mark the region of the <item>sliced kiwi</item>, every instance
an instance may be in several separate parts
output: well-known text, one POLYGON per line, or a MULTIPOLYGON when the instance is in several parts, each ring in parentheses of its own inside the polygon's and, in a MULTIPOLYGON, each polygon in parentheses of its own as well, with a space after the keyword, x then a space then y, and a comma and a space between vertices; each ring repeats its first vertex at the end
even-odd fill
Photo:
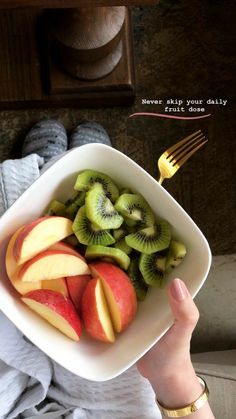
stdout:
POLYGON ((130 219, 144 226, 152 226, 155 222, 155 218, 153 213, 150 207, 146 201, 141 195, 137 194, 125 194, 127 193, 121 195, 116 202, 115 205, 116 210, 124 217, 126 217, 126 219, 130 219))
POLYGON ((137 221, 134 220, 124 216, 123 219, 124 217, 124 223, 126 224, 127 228, 134 228, 135 232, 137 229, 137 221))
POLYGON ((48 207, 45 212, 45 215, 56 216, 65 216, 66 206, 61 202, 55 199, 51 201, 48 207))
POLYGON ((102 245, 106 246, 114 243, 115 241, 114 237, 106 230, 100 230, 95 227, 86 216, 85 205, 78 210, 78 211, 73 223, 72 228, 79 242, 85 245, 102 245))
POLYGON ((128 233, 128 232, 125 226, 123 224, 120 228, 116 229, 115 228, 112 232, 113 236, 114 237, 116 241, 118 241, 124 238, 128 233))
POLYGON ((128 188, 122 188, 120 191, 120 195, 125 194, 129 194, 133 192, 128 188))
POLYGON ((125 239, 127 244, 134 249, 142 253, 149 254, 156 253, 154 252, 160 251, 168 247, 170 243, 171 237, 171 232, 169 223, 164 220, 160 220, 158 224, 138 231, 136 233, 132 233, 126 236, 125 239))
POLYGON ((157 252, 150 255, 142 254, 141 254, 139 262, 139 268, 142 274, 144 280, 148 285, 153 286, 161 287, 165 272, 166 254, 162 252, 157 252))
POLYGON ((166 264, 166 268, 165 266, 166 273, 168 273, 177 266, 181 263, 186 254, 186 248, 184 244, 180 242, 173 240, 171 240, 168 253, 167 255, 166 264))
POLYGON ((143 301, 145 299, 148 289, 148 287, 144 281, 141 274, 138 264, 138 258, 133 258, 130 263, 128 270, 128 275, 132 282, 133 286, 134 286, 137 298, 139 301, 143 301))
POLYGON ((130 254, 133 249, 129 246, 127 244, 125 240, 125 238, 120 239, 122 240, 117 241, 114 245, 114 247, 121 250, 128 255, 130 254))
POLYGON ((91 170, 85 170, 79 174, 77 178, 76 182, 74 186, 74 189, 80 191, 87 191, 96 184, 98 184, 102 185, 104 191, 107 197, 113 202, 115 202, 119 195, 119 191, 118 188, 111 178, 105 174, 102 173, 97 171, 91 170))
POLYGON ((90 259, 103 259, 108 260, 112 262, 116 261, 115 262, 120 265, 120 267, 127 271, 128 268, 130 263, 130 259, 128 255, 119 249, 111 247, 107 247, 98 245, 88 246, 85 253, 85 258, 90 259))
POLYGON ((102 185, 98 183, 93 186, 86 194, 85 202, 86 214, 90 221, 97 227, 101 229, 115 229, 120 227, 123 222, 123 217, 117 212, 109 198, 105 194, 102 185))
POLYGON ((70 198, 66 201, 65 206, 66 204, 66 214, 72 219, 74 219, 79 208, 84 205, 86 192, 82 191, 79 192, 75 191, 70 198))

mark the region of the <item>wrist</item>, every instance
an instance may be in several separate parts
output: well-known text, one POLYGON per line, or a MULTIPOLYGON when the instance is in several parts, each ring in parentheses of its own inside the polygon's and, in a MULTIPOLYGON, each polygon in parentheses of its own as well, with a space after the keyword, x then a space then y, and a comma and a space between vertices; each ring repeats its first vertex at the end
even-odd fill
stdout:
POLYGON ((156 397, 160 404, 169 408, 178 408, 187 405, 197 399, 200 395, 202 391, 202 388, 197 377, 192 365, 190 367, 180 371, 176 371, 158 379, 158 373, 157 376, 157 380, 153 381, 150 381, 156 395, 156 397))

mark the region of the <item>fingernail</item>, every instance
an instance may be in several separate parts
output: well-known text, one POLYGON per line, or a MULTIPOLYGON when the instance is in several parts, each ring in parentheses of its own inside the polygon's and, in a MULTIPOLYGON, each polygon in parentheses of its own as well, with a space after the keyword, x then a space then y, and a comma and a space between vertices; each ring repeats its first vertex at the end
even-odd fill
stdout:
POLYGON ((172 282, 170 289, 171 294, 173 298, 177 301, 183 301, 188 295, 188 291, 184 283, 184 282, 177 278, 175 278, 172 282))

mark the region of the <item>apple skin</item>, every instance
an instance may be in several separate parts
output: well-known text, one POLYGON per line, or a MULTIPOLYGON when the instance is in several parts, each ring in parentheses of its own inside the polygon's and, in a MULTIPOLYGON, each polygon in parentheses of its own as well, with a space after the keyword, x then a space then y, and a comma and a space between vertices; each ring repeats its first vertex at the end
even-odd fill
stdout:
POLYGON ((67 336, 73 340, 78 341, 82 332, 81 322, 79 317, 71 301, 67 298, 66 298, 56 291, 39 289, 32 291, 21 297, 22 301, 30 307, 34 311, 67 336))
POLYGON ((77 275, 75 276, 67 277, 66 280, 67 286, 69 293, 69 295, 75 307, 79 314, 81 311, 81 302, 83 294, 88 283, 91 279, 91 275, 77 275))
POLYGON ((72 227, 72 221, 68 219, 63 217, 53 216, 44 216, 34 221, 29 224, 25 225, 18 235, 13 248, 13 255, 16 261, 19 265, 23 263, 45 250, 49 247, 55 243, 72 234, 73 234, 72 227))
POLYGON ((119 333, 127 328, 134 318, 137 310, 137 300, 135 290, 129 278, 125 272, 117 266, 108 262, 95 262, 90 264, 90 269, 93 276, 101 279, 103 288, 108 305, 115 331, 119 333))
POLYGON ((63 251, 67 253, 73 254, 78 257, 79 257, 84 261, 86 261, 84 257, 72 246, 68 244, 63 242, 64 241, 59 241, 51 246, 46 250, 59 250, 63 251))
POLYGON ((115 341, 115 337, 113 327, 112 325, 108 308, 103 291, 101 282, 99 278, 94 278, 89 281, 85 290, 83 294, 81 307, 82 311, 82 317, 84 324, 85 329, 90 336, 98 340, 111 343, 115 341))
POLYGON ((18 275, 23 282, 27 281, 48 280, 55 279, 67 276, 71 276, 83 274, 88 274, 88 267, 86 263, 79 257, 72 254, 57 250, 46 250, 23 264, 20 269, 18 275))
POLYGON ((13 249, 15 241, 16 240, 18 235, 22 229, 24 227, 21 227, 13 234, 8 244, 5 261, 7 275, 11 283, 18 293, 22 294, 23 295, 33 290, 41 288, 41 281, 30 282, 26 283, 27 282, 22 282, 18 275, 19 273, 20 268, 17 264, 14 257, 13 256, 13 249))

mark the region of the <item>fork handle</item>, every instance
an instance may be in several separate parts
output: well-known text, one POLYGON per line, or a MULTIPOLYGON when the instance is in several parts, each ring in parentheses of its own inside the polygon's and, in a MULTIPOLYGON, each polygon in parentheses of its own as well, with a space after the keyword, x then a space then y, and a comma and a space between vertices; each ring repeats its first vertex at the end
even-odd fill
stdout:
POLYGON ((161 175, 160 176, 158 182, 160 185, 162 184, 165 178, 161 175))

